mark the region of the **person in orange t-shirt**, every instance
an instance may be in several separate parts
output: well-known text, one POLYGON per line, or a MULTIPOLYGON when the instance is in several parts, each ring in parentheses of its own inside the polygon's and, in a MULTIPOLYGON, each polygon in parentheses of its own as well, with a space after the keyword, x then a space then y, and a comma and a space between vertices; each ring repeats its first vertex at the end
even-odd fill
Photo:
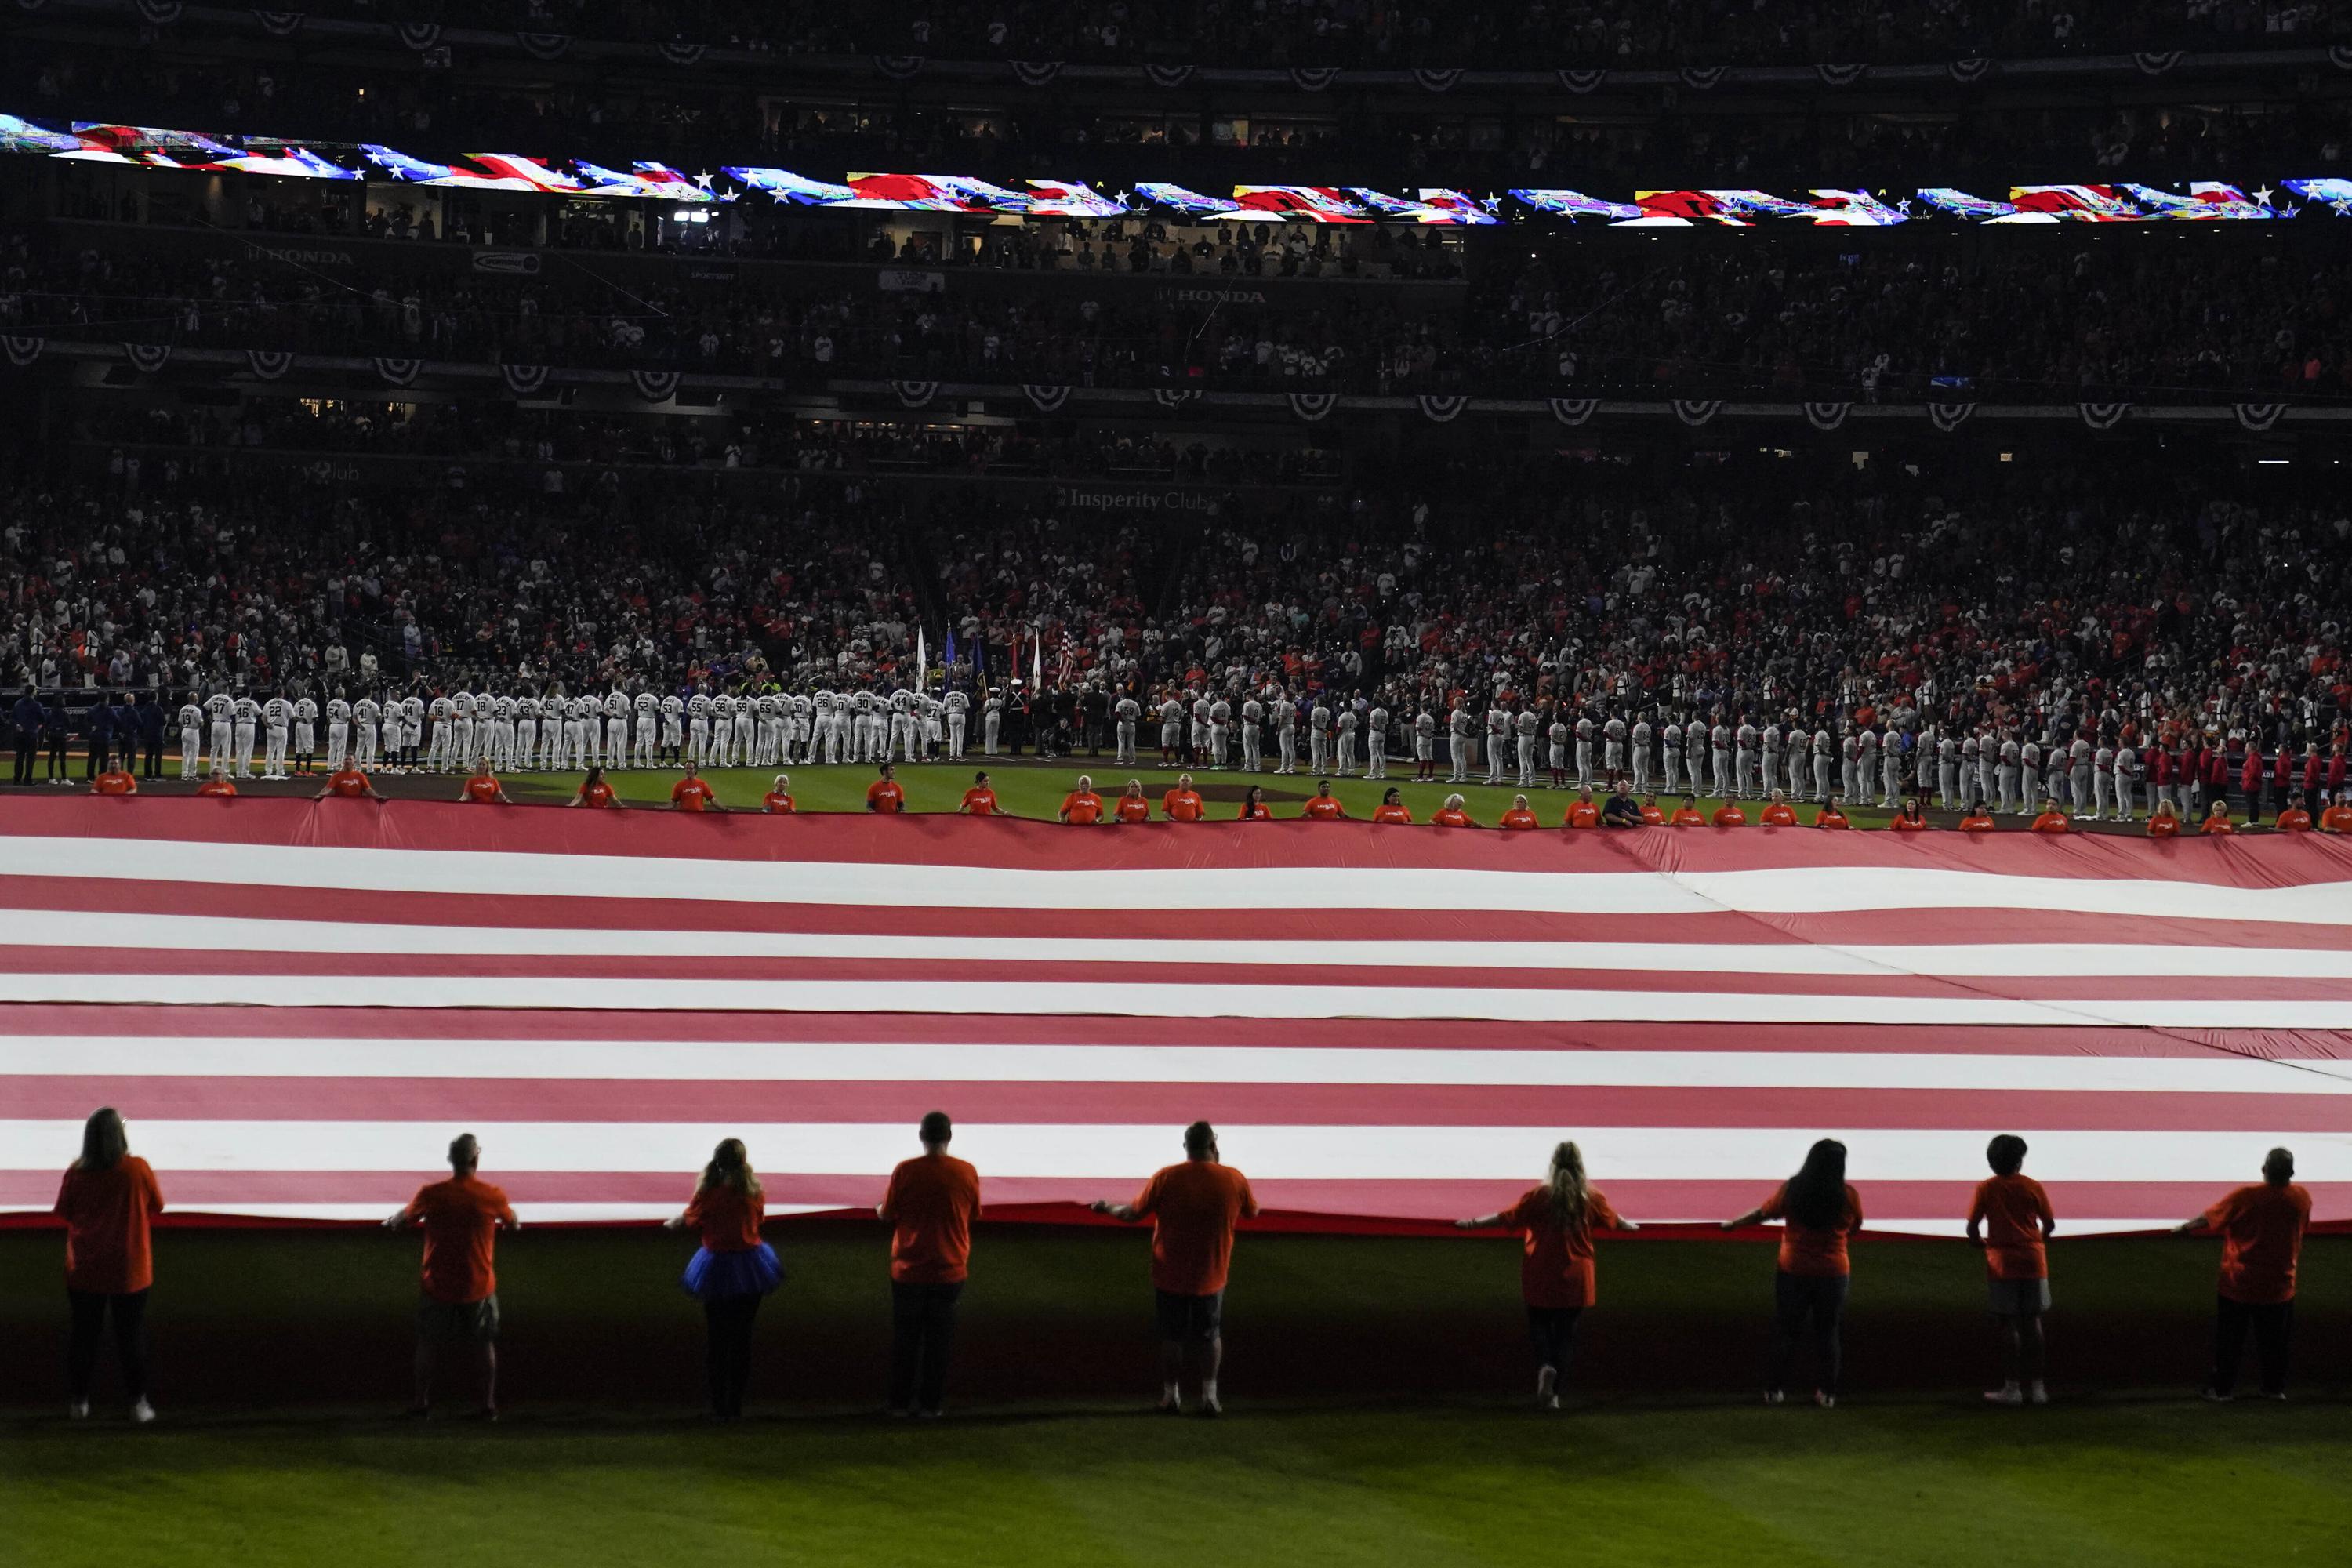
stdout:
POLYGON ((1130 779, 1124 793, 1118 798, 1113 806, 1113 818, 1119 823, 1140 823, 1150 820, 1150 805, 1139 779, 1130 779))
POLYGON ((1330 793, 1330 782, 1328 778, 1319 780, 1317 794, 1307 802, 1301 815, 1309 820, 1340 820, 1346 817, 1344 807, 1330 793))
POLYGON ((976 773, 974 784, 964 793, 958 809, 961 814, 981 816, 1004 815, 1000 809, 992 787, 990 774, 983 771, 976 773))
POLYGON ((1374 811, 1372 821, 1378 824, 1412 825, 1412 819, 1410 810, 1402 801, 1401 791, 1395 787, 1391 787, 1384 792, 1382 800, 1374 811))
POLYGON ((102 1333, 110 1316, 123 1388, 134 1421, 143 1424, 155 1418, 148 1395, 148 1367, 142 1320, 153 1278, 150 1223, 164 1207, 159 1184, 148 1162, 130 1152, 123 1120, 113 1108, 102 1108, 87 1119, 81 1155, 66 1173, 52 1211, 66 1223, 66 1282, 71 1316, 68 1359, 70 1415, 86 1418, 102 1333))
POLYGON ((1917 796, 1906 796, 1897 815, 1890 825, 1896 832, 1916 832, 1932 830, 1933 826, 1924 816, 1923 805, 1917 796))
POLYGON ((2200 836, 2233 836, 2237 829, 2230 817, 2228 802, 2224 799, 2217 798, 2210 802, 2207 815, 2199 824, 2200 836))
POLYGON ((883 762, 879 767, 879 777, 868 786, 866 793, 866 809, 871 813, 885 815, 900 814, 904 808, 904 791, 895 779, 895 769, 889 762, 883 762))
POLYGON ((138 792, 138 781, 134 774, 119 767, 110 767, 91 779, 90 791, 95 795, 117 796, 135 795, 138 792))
POLYGON ((2044 834, 2063 834, 2069 831, 2069 820, 2065 813, 2060 810, 2053 798, 2045 798, 2039 814, 2031 825, 2031 831, 2044 834))
POLYGON ((2310 1222, 2312 1203, 2307 1190, 2294 1183, 2294 1157, 2286 1148, 2273 1148, 2264 1160, 2262 1184, 2236 1188, 2200 1215, 2175 1228, 2182 1234, 2218 1233, 2224 1242, 2218 1290, 2213 1367, 2203 1393, 2210 1401, 2231 1399, 2248 1331, 2255 1338, 2264 1397, 2284 1400, 2299 1253, 2310 1222))
POLYGON ((1851 830, 1851 822, 1843 810, 1843 798, 1833 794, 1817 812, 1811 826, 1816 829, 1837 831, 1851 830))
POLYGON ((605 779, 601 766, 591 766, 574 795, 567 804, 569 807, 597 809, 623 809, 622 805, 616 794, 605 779))
POLYGON ((1777 789, 1771 792, 1769 802, 1759 814, 1759 821, 1761 826, 1775 827, 1795 827, 1799 823, 1794 810, 1787 802, 1783 793, 1777 789))
POLYGON ((1433 825, 1453 827, 1468 827, 1475 825, 1466 813, 1464 796, 1458 793, 1447 796, 1432 818, 1433 825))
POLYGON ((2178 837, 2181 825, 2170 799, 2159 799, 2147 822, 2145 829, 2146 836, 2152 838, 2172 838, 2178 837))
POLYGON ((2308 832, 2313 830, 2313 820, 2308 811, 2299 805, 2290 805, 2282 809, 2275 817, 2273 826, 2274 830, 2284 832, 2308 832))
POLYGON ((1529 807, 1527 795, 1515 794, 1512 805, 1499 819, 1499 826, 1505 830, 1520 831, 1535 829, 1539 826, 1537 816, 1529 807))
POLYGON ((477 1178, 480 1145, 471 1133, 454 1139, 447 1151, 452 1177, 421 1188, 404 1207, 383 1222, 392 1230, 420 1226, 425 1232, 421 1297, 416 1311, 415 1394, 411 1414, 421 1416, 429 1410, 437 1352, 446 1345, 461 1342, 472 1346, 480 1381, 480 1415, 496 1420, 497 1341, 500 1325, 493 1259, 496 1230, 520 1231, 520 1223, 502 1191, 477 1178))
POLYGON ((235 798, 238 794, 232 781, 220 764, 215 763, 212 773, 195 791, 198 796, 219 798, 235 798))
POLYGON ((1780 1405, 1799 1338, 1810 1332, 1819 1367, 1815 1401, 1825 1408, 1835 1405, 1842 1370, 1841 1322, 1850 1284, 1849 1237, 1861 1228, 1864 1215, 1857 1191, 1844 1180, 1846 1148, 1841 1142, 1824 1139, 1811 1146, 1801 1169, 1756 1208, 1723 1225, 1732 1230, 1772 1219, 1784 1220, 1776 1279, 1775 1334, 1765 1394, 1767 1404, 1780 1405))
POLYGON ((1669 825, 1680 827, 1706 826, 1706 819, 1697 807, 1696 796, 1686 795, 1669 818, 1669 825))
POLYGON ((1237 810, 1236 821, 1259 821, 1271 819, 1271 812, 1265 801, 1263 787, 1253 784, 1248 788, 1244 801, 1237 810))
POLYGON ((1599 827, 1601 807, 1593 798, 1590 788, 1580 789, 1578 798, 1568 807, 1562 825, 1565 829, 1591 829, 1599 827))
POLYGON ((316 798, 323 800, 331 796, 348 798, 369 798, 381 801, 383 797, 375 790, 368 775, 354 764, 347 762, 343 766, 331 774, 316 798))
POLYGON ((509 804, 488 758, 479 759, 477 769, 463 785, 458 798, 461 803, 497 804, 509 804))
POLYGON ((1710 821, 1712 826, 1718 828, 1730 828, 1748 825, 1748 819, 1736 802, 1727 801, 1713 813, 1710 821))
POLYGON ((1667 820, 1665 814, 1658 805, 1654 795, 1645 795, 1639 805, 1639 814, 1643 826, 1664 826, 1667 820))
POLYGON ((2334 834, 2352 834, 2352 793, 2347 793, 2334 804, 2324 807, 2318 824, 2320 831, 2334 834))
POLYGON ((715 790, 699 777, 695 765, 690 762, 686 764, 683 776, 674 784, 670 795, 670 809, 690 813, 722 812, 726 809, 718 803, 715 790))
POLYGON ((1990 1281, 1990 1307, 1998 1323, 2004 1361, 2005 1381, 2000 1388, 1984 1395, 1996 1405, 2046 1405, 2044 1315, 2050 1308, 2046 1240, 2054 1231, 2054 1214, 2042 1185, 2021 1173, 2027 1149, 2024 1139, 2005 1133, 1991 1140, 1986 1156, 1994 1175, 1977 1185, 1965 1226, 1969 1242, 1984 1247, 1990 1281))
POLYGON ((1156 1171, 1132 1203, 1095 1202, 1093 1210, 1129 1222, 1148 1218, 1154 1220, 1152 1275, 1161 1349, 1163 1389, 1159 1409, 1167 1414, 1181 1414, 1185 1381, 1194 1384, 1202 1415, 1222 1415, 1216 1378, 1222 1357, 1222 1307, 1237 1221, 1257 1215, 1258 1206, 1244 1174, 1220 1163, 1214 1129, 1206 1121, 1195 1121, 1184 1131, 1185 1162, 1156 1171))
POLYGON ((1983 833, 1998 831, 1998 825, 1983 801, 1978 801, 1971 805, 1968 813, 1958 825, 1960 831, 1970 833, 1983 833))
POLYGON ((764 1194, 740 1139, 728 1138, 718 1144, 684 1213, 666 1222, 666 1228, 695 1230, 702 1243, 681 1277, 684 1289, 703 1303, 708 1333, 707 1371, 712 1415, 720 1420, 740 1417, 748 1380, 753 1329, 761 1301, 782 1285, 783 1274, 775 1252, 760 1236, 764 1217, 764 1194))
POLYGON ((782 773, 775 775, 771 790, 764 795, 762 801, 763 811, 772 815, 796 815, 796 801, 789 790, 789 775, 782 773))
POLYGON ((1066 824, 1083 826, 1097 825, 1102 820, 1104 805, 1100 796, 1095 792, 1090 776, 1081 775, 1076 779, 1075 788, 1066 796, 1059 808, 1059 819, 1066 824))
POLYGON ((948 1153, 953 1126, 946 1112, 926 1113, 918 1131, 924 1153, 895 1166, 877 1215, 894 1226, 890 1264, 893 1335, 887 1405, 892 1415, 940 1415, 957 1303, 968 1275, 971 1224, 981 1212, 981 1183, 974 1166, 948 1153))
POLYGON ((1588 1185, 1580 1149, 1571 1141, 1556 1145, 1545 1182, 1527 1191, 1509 1209, 1455 1222, 1463 1229, 1504 1226, 1519 1230, 1524 1238, 1521 1269, 1522 1295, 1538 1366, 1536 1401, 1540 1409, 1559 1409, 1558 1388, 1570 1362, 1575 1327, 1582 1310, 1595 1302, 1594 1234, 1596 1230, 1634 1231, 1639 1227, 1619 1216, 1601 1192, 1588 1185))
POLYGON ((1164 794, 1161 805, 1163 815, 1168 820, 1181 822, 1197 822, 1204 819, 1205 813, 1204 803, 1195 789, 1192 774, 1184 773, 1180 775, 1174 786, 1164 794))

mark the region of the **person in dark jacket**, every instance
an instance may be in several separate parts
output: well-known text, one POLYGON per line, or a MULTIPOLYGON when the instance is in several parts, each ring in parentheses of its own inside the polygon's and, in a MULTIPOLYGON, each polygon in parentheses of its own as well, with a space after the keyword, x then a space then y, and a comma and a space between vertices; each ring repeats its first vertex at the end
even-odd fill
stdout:
POLYGON ((63 694, 59 691, 54 700, 45 706, 43 720, 43 743, 47 755, 46 779, 52 784, 68 784, 67 754, 69 718, 63 702, 63 694))
POLYGON ((85 710, 86 736, 85 778, 92 780, 110 766, 113 738, 112 710, 102 700, 85 710))
POLYGON ((160 693, 143 693, 139 696, 137 710, 138 729, 144 752, 143 777, 150 779, 161 778, 166 732, 166 716, 160 693))
POLYGON ((34 782, 34 767, 46 719, 46 711, 34 691, 28 689, 15 701, 11 712, 12 736, 16 751, 13 784, 30 786, 34 782))

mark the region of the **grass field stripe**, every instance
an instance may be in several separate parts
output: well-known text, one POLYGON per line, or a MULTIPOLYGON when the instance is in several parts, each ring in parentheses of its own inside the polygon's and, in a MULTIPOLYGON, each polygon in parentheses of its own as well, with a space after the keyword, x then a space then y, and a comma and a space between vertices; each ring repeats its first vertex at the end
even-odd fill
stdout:
MULTIPOLYGON (((1378 941, 1087 938, 736 931, 724 939, 730 957, 923 962, 1061 963, 1561 970, 1650 970, 1679 956, 1646 942, 1378 941)), ((714 945, 710 931, 666 928, 603 929, 437 926, 323 919, 278 920, 0 909, 0 946, 189 950, 262 953, 434 954, 655 958, 709 956, 714 945)), ((2201 974, 2235 979, 2352 979, 2352 946, 2336 950, 2000 942, 1836 946, 1790 942, 1710 944, 1703 957, 1708 972, 1792 975, 1981 977, 2201 974)))
POLYGON ((2215 1054, 2184 1058, 2079 1055, 1996 1056, 1883 1050, 1870 1052, 1430 1049, 1110 1044, 916 1043, 883 1040, 721 1044, 694 1039, 463 1040, 236 1037, 179 1038, 0 1035, 0 1079, 37 1077, 527 1079, 551 1082, 896 1082, 921 1084, 1242 1084, 1853 1089, 2352 1096, 2352 1060, 2273 1060, 2215 1054))
MULTIPOLYGON (((733 1119, 696 1123, 468 1122, 483 1144, 485 1170, 697 1170, 722 1137, 742 1137, 762 1170, 881 1176, 910 1152, 908 1123, 747 1122, 733 1119)), ((1846 1141, 1853 1181, 1950 1180, 1983 1170, 1983 1131, 1814 1125, 1775 1128, 1580 1126, 1573 1130, 1595 1178, 1750 1180, 1769 1185, 1785 1175, 1817 1136, 1846 1141)), ((1526 1179, 1541 1163, 1559 1130, 1521 1125, 1359 1127, 1253 1124, 1222 1131, 1224 1158, 1253 1177, 1383 1182, 1526 1179)), ((453 1128, 400 1121, 196 1121, 141 1118, 133 1145, 163 1173, 184 1170, 427 1170, 453 1128)), ((2201 1181, 2218 1184, 2250 1178, 2275 1133, 2238 1130, 2133 1131, 2013 1127, 2034 1146, 2034 1173, 2042 1180, 2201 1181)), ((1181 1110, 1172 1107, 1168 1121, 1147 1124, 959 1123, 956 1151, 985 1171, 1007 1175, 1138 1179, 1181 1156, 1181 1110)), ((79 1121, 0 1121, 0 1169, 58 1170, 79 1144, 79 1121)), ((2352 1135, 2297 1140, 2299 1178, 2320 1182, 2352 1182, 2352 1135)))
MULTIPOLYGON (((301 890, 375 888, 429 892, 596 895, 626 881, 635 890, 671 889, 698 900, 1117 910, 1139 906, 1207 910, 1284 903, 1294 899, 1301 872, 1291 867, 1087 870, 816 861, 785 862, 417 849, 369 849, 22 837, 5 841, 12 869, 26 874, 142 880, 237 880, 301 890)), ((1920 867, 1831 867, 1719 872, 1585 871, 1532 866, 1519 871, 1367 866, 1315 868, 1319 900, 1362 908, 1658 913, 1718 909, 1761 914, 1927 908, 1952 910, 2019 908, 2149 916, 2190 912, 2203 918, 2352 925, 2352 880, 2267 887, 2186 886, 2164 880, 2003 875, 1920 867)))

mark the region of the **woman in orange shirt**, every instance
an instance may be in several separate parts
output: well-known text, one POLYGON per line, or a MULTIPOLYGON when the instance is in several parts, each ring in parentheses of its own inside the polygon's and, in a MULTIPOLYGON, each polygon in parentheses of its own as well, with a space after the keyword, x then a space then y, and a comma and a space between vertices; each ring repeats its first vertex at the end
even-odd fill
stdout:
POLYGON ((763 809, 770 815, 792 815, 796 813, 796 804, 793 797, 789 792, 789 778, 786 773, 775 774, 772 789, 763 796, 763 809))
POLYGON ((1515 795, 1511 807, 1500 818, 1499 826, 1506 830, 1523 831, 1536 828, 1539 826, 1537 817, 1529 807, 1527 796, 1523 795, 1515 795))
POLYGON ((2229 816, 2229 806, 2226 799, 2217 798, 2210 803, 2207 815, 2199 825, 2200 836, 2223 836, 2233 835, 2236 829, 2229 816))
POLYGON ((1933 825, 1925 818, 1922 802, 1916 796, 1906 796, 1891 826, 1897 832, 1917 832, 1930 830, 1933 825))
POLYGON ((1996 832, 1998 826, 1984 802, 1980 800, 1974 803, 1958 826, 1960 831, 1970 833, 1996 832))
POLYGON ((486 756, 479 760, 475 772, 463 785, 458 798, 460 802, 485 804, 509 804, 488 760, 486 756))
POLYGON ((1713 826, 1718 828, 1728 828, 1746 826, 1748 820, 1735 801, 1727 800, 1715 811, 1710 820, 1713 826))
POLYGON ((2180 822, 2169 799, 2159 798, 2146 826, 2145 834, 2151 838, 2176 838, 2180 829, 2180 822))
POLYGON ((1759 814, 1759 825, 1777 827, 1792 827, 1797 826, 1797 816, 1792 807, 1788 804, 1782 792, 1775 789, 1770 795, 1769 802, 1759 814))
POLYGON ((1644 826, 1661 826, 1666 823, 1666 816, 1657 803, 1654 795, 1645 795, 1640 803, 1639 809, 1642 821, 1644 826))
POLYGON ((706 1364, 713 1415, 724 1419, 740 1417, 748 1378, 752 1330, 762 1300, 781 1286, 783 1276, 776 1253, 759 1235, 764 1216, 764 1195, 741 1141, 730 1138, 719 1143, 685 1212, 666 1223, 667 1228, 697 1230, 702 1243, 681 1278, 684 1289, 703 1302, 709 1335, 706 1364))
POLYGON ((1433 815, 1432 819, 1433 825, 1465 827, 1475 826, 1465 809, 1465 797, 1458 793, 1447 796, 1438 812, 1433 815))
POLYGON ((604 780, 603 768, 599 766, 590 768, 572 800, 566 804, 570 806, 605 809, 618 809, 621 804, 611 785, 604 780))
POLYGON ((1849 1237, 1862 1226, 1863 1213, 1856 1189, 1845 1182, 1846 1148, 1841 1142, 1824 1139, 1812 1145, 1801 1169, 1756 1208, 1723 1225, 1731 1230, 1775 1218, 1784 1222, 1776 1281, 1775 1333, 1765 1393, 1766 1404, 1781 1405, 1786 1379, 1800 1337, 1811 1332, 1818 1364, 1817 1403, 1826 1409, 1836 1404, 1842 1364, 1840 1325, 1850 1283, 1849 1237))
POLYGON ((982 816, 1001 815, 989 774, 982 771, 976 773, 974 784, 964 793, 958 810, 962 814, 982 816))
POLYGON ((1081 826, 1098 824, 1102 816, 1103 804, 1098 795, 1095 793, 1090 776, 1079 775, 1073 791, 1066 796, 1059 809, 1059 817, 1064 823, 1081 826))
POLYGON ((1309 820, 1345 820, 1346 814, 1341 804, 1330 795, 1330 780, 1318 780, 1318 793, 1306 803, 1302 815, 1309 820))
POLYGON ((1639 1226, 1620 1217, 1601 1193, 1589 1185, 1580 1148, 1574 1142, 1562 1142, 1555 1148, 1545 1182, 1527 1191, 1510 1208, 1455 1222, 1460 1229, 1508 1226, 1524 1237, 1520 1286, 1538 1367, 1536 1398, 1538 1408, 1559 1409, 1558 1388, 1570 1358, 1575 1327, 1582 1310, 1595 1302, 1594 1235, 1595 1230, 1635 1231, 1639 1226))
POLYGON ((87 1121, 81 1155, 65 1174, 53 1211, 67 1223, 66 1277, 72 1326, 68 1350, 69 1415, 86 1418, 101 1335, 110 1316, 124 1388, 134 1422, 144 1424, 155 1418, 148 1398, 143 1320, 152 1273, 150 1221, 164 1208, 161 1190, 148 1163, 130 1152, 123 1121, 113 1108, 100 1108, 87 1121))
POLYGON ((2066 815, 2059 809, 2053 798, 2045 798, 2040 813, 2031 826, 2031 832, 2049 834, 2063 834, 2069 831, 2070 824, 2066 815))
POLYGON ((1253 784, 1249 787, 1244 799, 1238 810, 1236 820, 1244 821, 1270 820, 1271 813, 1265 803, 1263 787, 1253 784))
POLYGON ((1150 816, 1150 804, 1144 794, 1140 779, 1130 779, 1124 792, 1115 803, 1113 810, 1114 819, 1119 823, 1139 823, 1148 821, 1150 816))
POLYGON ((1850 830, 1851 822, 1843 810, 1842 797, 1832 795, 1817 813, 1812 824, 1813 828, 1826 830, 1850 830))
POLYGON ((138 792, 138 781, 134 774, 120 767, 110 767, 98 774, 91 782, 91 793, 103 795, 122 796, 135 795, 138 792))
POLYGON ((1394 786, 1385 791, 1381 803, 1376 807, 1372 819, 1377 824, 1411 825, 1412 820, 1410 811, 1402 801, 1401 791, 1394 786))

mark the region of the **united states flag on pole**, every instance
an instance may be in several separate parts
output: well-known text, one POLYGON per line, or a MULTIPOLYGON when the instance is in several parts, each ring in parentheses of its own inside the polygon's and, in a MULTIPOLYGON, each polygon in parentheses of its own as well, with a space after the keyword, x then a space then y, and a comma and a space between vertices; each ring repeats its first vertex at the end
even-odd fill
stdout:
POLYGON ((1000 1213, 1129 1191, 1203 1116, 1268 1205, 1307 1223, 1364 1227, 1490 1210, 1537 1177, 1554 1140, 1572 1134, 1622 1212, 1647 1223, 1717 1219, 1753 1205, 1819 1135, 1843 1137, 1874 1225, 1954 1232, 1992 1132, 2021 1132, 2070 1229, 2139 1229, 2190 1214, 2286 1142, 2324 1220, 2352 1221, 2352 846, 2308 835, 2156 844, 2117 837, 1730 830, 1507 834, 1298 822, 1087 828, 943 817, 707 817, 395 802, 11 800, 0 826, 0 1208, 46 1209, 91 1108, 119 1105, 177 1208, 242 1216, 375 1217, 433 1173, 448 1136, 468 1129, 528 1218, 609 1220, 670 1214, 719 1137, 746 1138, 779 1210, 870 1205, 924 1110, 948 1109, 1000 1213))

